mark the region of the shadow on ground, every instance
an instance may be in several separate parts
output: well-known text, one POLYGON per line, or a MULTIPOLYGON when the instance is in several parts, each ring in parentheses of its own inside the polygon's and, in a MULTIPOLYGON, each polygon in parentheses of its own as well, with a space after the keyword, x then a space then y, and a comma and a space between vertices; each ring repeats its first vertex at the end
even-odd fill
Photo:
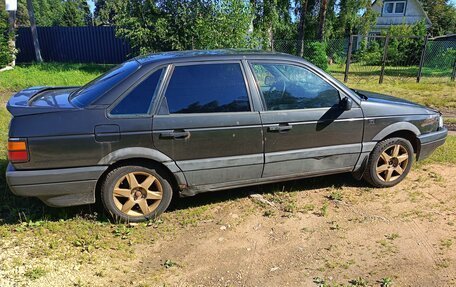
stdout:
MULTIPOLYGON (((51 221, 66 220, 78 217, 94 219, 101 221, 107 221, 101 203, 97 202, 96 204, 63 208, 55 208, 49 207, 42 203, 39 199, 33 198, 26 198, 13 195, 7 187, 4 174, 5 174, 6 161, 1 161, 0 194, 0 225, 7 224, 13 224, 21 222, 36 221, 46 220, 51 221)), ((192 197, 180 198, 175 198, 172 203, 168 211, 172 211, 179 210, 243 198, 255 193, 264 194, 272 193, 282 191, 307 191, 320 188, 350 186, 353 187, 362 187, 366 185, 363 182, 355 180, 350 174, 338 174, 329 176, 310 178, 299 180, 278 183, 234 189, 204 193, 192 197)))

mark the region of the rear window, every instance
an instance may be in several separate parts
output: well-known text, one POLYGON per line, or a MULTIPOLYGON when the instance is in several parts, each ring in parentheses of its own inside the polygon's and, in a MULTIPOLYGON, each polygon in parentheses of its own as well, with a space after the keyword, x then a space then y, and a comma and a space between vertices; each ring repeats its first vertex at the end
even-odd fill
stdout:
POLYGON ((117 84, 129 76, 136 71, 139 65, 136 61, 129 61, 115 67, 104 74, 93 80, 73 93, 70 97, 71 102, 75 105, 79 107, 84 107, 88 105, 112 88, 117 84))

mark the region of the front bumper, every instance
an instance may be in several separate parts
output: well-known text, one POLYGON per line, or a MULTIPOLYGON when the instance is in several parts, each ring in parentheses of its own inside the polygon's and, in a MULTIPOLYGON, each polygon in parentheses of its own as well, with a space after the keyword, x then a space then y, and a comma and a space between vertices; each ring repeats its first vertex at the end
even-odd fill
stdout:
POLYGON ((11 191, 16 195, 30 197, 37 197, 49 206, 60 207, 77 205, 90 204, 95 202, 95 191, 97 182, 100 177, 106 170, 108 166, 97 166, 77 168, 54 169, 46 170, 15 170, 13 166, 9 164, 6 171, 6 179, 11 191))
POLYGON ((439 131, 429 133, 418 136, 419 143, 418 148, 419 149, 417 153, 417 160, 422 160, 426 158, 433 153, 436 148, 444 144, 447 136, 448 132, 447 128, 444 127, 438 130, 439 131))

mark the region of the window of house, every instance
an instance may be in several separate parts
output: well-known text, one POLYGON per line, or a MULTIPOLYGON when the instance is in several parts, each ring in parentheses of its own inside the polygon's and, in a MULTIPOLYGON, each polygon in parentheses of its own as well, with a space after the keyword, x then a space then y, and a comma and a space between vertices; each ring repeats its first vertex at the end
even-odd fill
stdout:
POLYGON ((164 69, 159 69, 153 73, 145 79, 140 83, 131 91, 111 110, 110 114, 115 115, 141 115, 148 114, 150 110, 152 100, 158 89, 159 85, 164 69))
POLYGON ((215 64, 203 64, 183 66, 176 66, 174 70, 165 93, 165 97, 160 113, 163 113, 163 106, 166 106, 169 114, 198 113, 233 112, 239 112, 250 111, 249 99, 243 74, 239 63, 217 63, 215 64))
POLYGON ((405 11, 405 1, 386 1, 388 2, 384 2, 383 10, 383 14, 388 15, 403 15, 405 11))
POLYGON ((328 108, 339 104, 340 100, 339 91, 316 74, 305 68, 293 65, 284 64, 254 63, 253 68, 257 82, 264 99, 264 101, 268 110, 283 110, 300 109, 323 108, 328 108))

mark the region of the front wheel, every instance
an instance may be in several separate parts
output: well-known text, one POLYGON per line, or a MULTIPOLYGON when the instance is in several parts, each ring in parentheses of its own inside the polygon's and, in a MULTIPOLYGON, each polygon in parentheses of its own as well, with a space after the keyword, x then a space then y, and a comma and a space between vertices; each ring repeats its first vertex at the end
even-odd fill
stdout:
POLYGON ((367 168, 363 176, 363 177, 367 182, 376 187, 390 187, 395 185, 402 181, 409 172, 413 163, 414 155, 412 144, 408 140, 401 138, 391 138, 379 142, 371 153, 368 162, 367 168))
POLYGON ((168 180, 155 169, 142 166, 121 166, 111 171, 106 177, 101 187, 101 197, 104 207, 110 214, 114 220, 126 222, 139 222, 155 218, 165 211, 168 207, 172 198, 172 189, 168 180))

